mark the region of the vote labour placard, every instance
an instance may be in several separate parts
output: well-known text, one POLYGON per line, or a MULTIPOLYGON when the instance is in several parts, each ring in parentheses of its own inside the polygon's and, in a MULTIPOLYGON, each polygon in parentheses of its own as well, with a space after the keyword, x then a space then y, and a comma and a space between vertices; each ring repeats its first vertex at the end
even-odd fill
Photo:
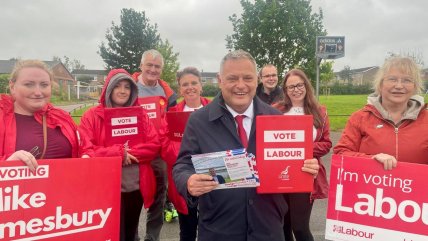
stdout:
POLYGON ((38 160, 39 166, 35 172, 30 172, 27 166, 23 166, 21 161, 7 161, 0 162, 0 240, 31 241, 36 240, 59 241, 92 240, 104 240, 119 241, 120 215, 121 165, 121 158, 117 157, 104 158, 70 159, 38 160))
POLYGON ((428 240, 428 204, 427 181, 428 166, 419 164, 399 162, 396 168, 390 171, 385 171, 382 164, 370 158, 349 157, 333 155, 331 166, 326 230, 325 235, 328 240, 346 241, 373 240, 422 241, 428 240))
POLYGON ((301 170, 304 160, 312 158, 313 152, 313 142, 312 138, 313 126, 313 117, 310 115, 301 115, 297 116, 285 115, 278 115, 274 116, 256 116, 256 157, 257 165, 260 181, 260 185, 256 191, 260 193, 283 193, 306 192, 311 192, 313 188, 313 176, 301 170))
POLYGON ((115 144, 122 144, 132 146, 140 143, 144 136, 143 129, 143 120, 145 114, 145 110, 142 107, 136 106, 132 107, 110 108, 104 108, 105 139, 105 143, 107 146, 115 144))
POLYGON ((139 104, 146 110, 149 117, 152 121, 154 125, 156 128, 160 128, 161 124, 161 119, 165 113, 167 105, 167 101, 164 97, 160 96, 150 96, 148 97, 139 97, 138 100, 139 104))
POLYGON ((166 115, 167 120, 168 124, 169 134, 169 138, 174 141, 181 142, 186 125, 190 115, 193 112, 167 112, 166 115))

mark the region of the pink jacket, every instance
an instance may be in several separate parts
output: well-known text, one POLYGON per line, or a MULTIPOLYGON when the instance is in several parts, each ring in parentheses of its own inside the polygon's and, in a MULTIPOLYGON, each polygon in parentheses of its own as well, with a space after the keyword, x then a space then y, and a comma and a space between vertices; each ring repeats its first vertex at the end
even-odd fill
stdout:
MULTIPOLYGON (((69 141, 72 147, 72 157, 76 158, 81 156, 82 154, 86 154, 86 151, 89 145, 78 133, 76 125, 68 113, 55 107, 49 103, 40 110, 34 113, 35 119, 40 123, 42 123, 42 116, 46 113, 47 126, 50 128, 54 128, 59 127, 62 133, 69 141)), ((14 112, 14 106, 12 97, 8 95, 0 95, 0 120, 3 122, 0 125, 0 160, 5 160, 16 151, 16 122, 14 112)))
MULTIPOLYGON (((160 144, 156 130, 146 114, 143 123, 145 136, 141 143, 134 146, 130 146, 131 150, 128 152, 139 159, 140 190, 142 194, 145 208, 149 208, 153 203, 156 192, 156 182, 153 170, 150 162, 158 156, 160 148, 160 144)), ((124 158, 124 145, 118 144, 111 146, 106 146, 104 142, 105 138, 104 113, 106 93, 106 88, 104 88, 100 98, 100 104, 86 111, 81 119, 79 129, 84 136, 93 144, 93 151, 90 155, 95 157, 110 156, 119 156, 124 158)), ((106 80, 105 86, 108 86, 110 74, 106 80)), ((137 99, 133 105, 138 107, 137 99)), ((121 70, 116 70, 113 74, 123 71, 121 70)), ((140 108, 142 112, 146 113, 144 109, 140 108)))

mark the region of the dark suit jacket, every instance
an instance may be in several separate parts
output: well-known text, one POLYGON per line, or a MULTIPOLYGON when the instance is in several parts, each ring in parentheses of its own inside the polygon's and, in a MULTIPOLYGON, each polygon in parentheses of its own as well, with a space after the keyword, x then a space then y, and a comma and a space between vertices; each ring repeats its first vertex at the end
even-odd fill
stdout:
MULTIPOLYGON (((283 241, 283 218, 288 208, 283 196, 279 194, 257 194, 255 188, 239 188, 237 189, 228 189, 214 190, 199 197, 199 222, 198 239, 205 241, 267 241, 283 241)), ((220 94, 209 104, 203 108, 192 113, 186 127, 177 161, 173 170, 173 175, 177 188, 190 204, 198 200, 187 192, 187 180, 195 172, 190 155, 242 148, 233 117, 224 104, 223 98, 220 94)), ((263 102, 256 96, 253 101, 255 115, 276 115, 281 113, 263 102)), ((255 120, 253 120, 247 152, 255 154, 255 120)))

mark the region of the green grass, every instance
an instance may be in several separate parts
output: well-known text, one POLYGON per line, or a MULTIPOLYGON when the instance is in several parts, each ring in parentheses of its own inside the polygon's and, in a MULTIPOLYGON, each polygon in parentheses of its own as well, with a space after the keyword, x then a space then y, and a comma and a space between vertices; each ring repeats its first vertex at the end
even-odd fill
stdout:
MULTIPOLYGON (((331 96, 320 96, 320 103, 326 107, 328 112, 330 123, 330 129, 333 131, 339 131, 343 130, 348 119, 351 114, 356 111, 362 108, 367 102, 367 95, 335 95, 331 96)), ((71 114, 76 124, 80 124, 80 118, 86 110, 90 108, 91 106, 71 112, 71 114)), ((424 95, 426 104, 428 100, 428 95, 424 95)), ((205 97, 209 99, 213 99, 215 97, 205 97)))
POLYGON ((72 111, 70 114, 72 117, 74 121, 78 126, 80 123, 81 116, 82 116, 84 112, 94 106, 91 105, 80 109, 79 109, 72 111))

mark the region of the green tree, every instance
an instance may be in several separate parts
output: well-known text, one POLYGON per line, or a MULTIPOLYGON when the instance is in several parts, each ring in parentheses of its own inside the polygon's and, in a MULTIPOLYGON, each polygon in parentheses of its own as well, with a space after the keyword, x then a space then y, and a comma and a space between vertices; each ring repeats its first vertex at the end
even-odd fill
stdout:
POLYGON ((226 38, 228 49, 242 49, 251 53, 256 60, 260 67, 268 63, 274 64, 277 68, 280 75, 283 75, 285 71, 295 67, 299 67, 303 69, 310 79, 314 80, 316 72, 315 61, 315 44, 316 36, 327 35, 322 23, 323 17, 321 8, 318 13, 312 13, 312 8, 309 0, 241 0, 241 4, 243 8, 243 12, 240 18, 235 14, 228 18, 233 24, 234 33, 226 38))
POLYGON ((67 69, 67 70, 71 72, 74 70, 81 70, 85 69, 85 67, 79 60, 75 59, 71 59, 67 56, 63 56, 63 58, 61 58, 57 56, 53 56, 53 61, 58 61, 62 63, 67 69))
POLYGON ((0 93, 7 93, 9 92, 9 88, 8 87, 10 75, 8 74, 0 74, 0 93))
POLYGON ((335 77, 333 69, 333 61, 325 61, 321 63, 320 68, 320 84, 325 86, 326 85, 332 81, 335 77))
POLYGON ((147 50, 155 48, 160 45, 160 36, 157 31, 157 25, 150 24, 149 20, 146 16, 144 11, 140 12, 130 9, 125 8, 121 10, 120 23, 118 26, 113 21, 110 30, 107 30, 106 37, 107 43, 101 42, 98 53, 104 61, 106 65, 106 69, 123 68, 131 73, 139 71, 139 67, 142 53, 147 50))
POLYGON ((179 68, 179 63, 177 62, 178 60, 179 53, 175 53, 173 52, 173 48, 170 44, 168 40, 164 41, 161 40, 160 43, 159 47, 157 49, 162 55, 164 59, 164 64, 162 72, 161 79, 162 79, 168 82, 171 86, 177 85, 176 81, 176 74, 179 68))
POLYGON ((346 65, 339 73, 339 77, 343 80, 347 81, 349 85, 350 83, 351 85, 352 79, 353 81, 352 75, 352 71, 350 66, 346 65))

